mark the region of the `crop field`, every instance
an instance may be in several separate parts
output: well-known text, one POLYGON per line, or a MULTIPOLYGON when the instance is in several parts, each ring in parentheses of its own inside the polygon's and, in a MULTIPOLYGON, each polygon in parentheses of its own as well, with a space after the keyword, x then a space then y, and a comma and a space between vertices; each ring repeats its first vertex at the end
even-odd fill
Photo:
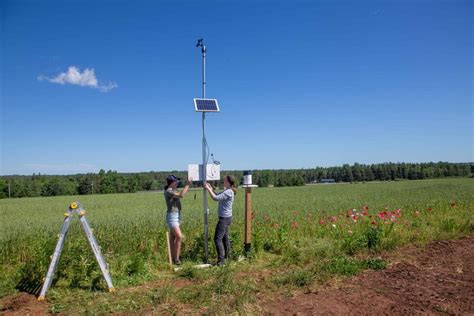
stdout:
MULTIPOLYGON (((72 201, 79 200, 87 213, 87 217, 108 264, 117 293, 109 293, 77 219, 72 220, 55 280, 47 295, 50 312, 129 312, 147 309, 171 312, 179 310, 214 312, 253 311, 257 303, 255 294, 292 289, 355 274, 366 269, 384 269, 386 264, 377 254, 408 244, 424 244, 432 240, 451 239, 473 234, 474 226, 474 179, 452 178, 453 179, 323 185, 281 188, 257 188, 252 191, 252 250, 247 259, 241 262, 235 260, 243 253, 244 223, 244 191, 239 189, 234 202, 234 219, 231 229, 233 260, 226 267, 196 270, 191 265, 202 262, 203 246, 202 191, 190 191, 183 200, 182 229, 185 236, 182 247, 183 269, 175 273, 168 267, 165 237, 165 203, 162 193, 146 193, 11 199, 0 200, 0 298, 15 293, 20 283, 35 287, 43 281, 62 223, 64 212, 72 201)), ((216 256, 212 238, 217 217, 215 203, 210 201, 209 241, 210 259, 215 260, 216 256)))

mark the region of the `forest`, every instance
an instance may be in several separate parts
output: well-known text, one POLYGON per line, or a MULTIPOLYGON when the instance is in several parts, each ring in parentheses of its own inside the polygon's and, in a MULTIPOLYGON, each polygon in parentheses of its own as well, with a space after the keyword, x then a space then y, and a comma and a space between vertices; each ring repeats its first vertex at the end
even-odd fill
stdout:
MULTIPOLYGON (((95 173, 68 175, 41 175, 43 174, 0 176, 0 198, 12 198, 46 196, 128 193, 142 191, 154 191, 163 189, 167 175, 173 174, 185 180, 187 176, 187 171, 156 171, 132 173, 120 173, 116 171, 99 170, 99 173, 95 173)), ((332 179, 336 182, 356 182, 379 181, 411 180, 430 179, 452 177, 471 177, 474 173, 474 163, 428 162, 430 163, 392 163, 362 164, 356 163, 352 165, 347 164, 333 167, 319 167, 302 169, 252 170, 253 182, 261 187, 273 186, 277 187, 292 186, 298 186, 313 183, 318 183, 323 179, 332 179)), ((235 170, 222 171, 221 178, 223 174, 232 174, 238 179, 242 178, 243 171, 235 170)), ((218 187, 223 185, 219 181, 213 184, 218 187)), ((196 187, 201 184, 195 183, 196 187)))

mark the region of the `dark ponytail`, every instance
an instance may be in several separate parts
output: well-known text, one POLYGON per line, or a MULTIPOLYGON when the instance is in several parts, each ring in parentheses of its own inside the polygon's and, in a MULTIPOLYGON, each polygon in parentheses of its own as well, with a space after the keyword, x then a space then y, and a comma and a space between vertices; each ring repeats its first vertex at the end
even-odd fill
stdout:
POLYGON ((237 188, 235 186, 235 177, 231 175, 227 175, 226 178, 229 183, 231 186, 231 188, 234 193, 235 196, 237 192, 237 188))

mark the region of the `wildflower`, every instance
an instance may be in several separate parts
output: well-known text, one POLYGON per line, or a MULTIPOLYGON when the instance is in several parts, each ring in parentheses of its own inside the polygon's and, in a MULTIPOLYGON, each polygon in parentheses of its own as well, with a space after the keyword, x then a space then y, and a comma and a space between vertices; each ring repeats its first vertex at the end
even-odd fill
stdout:
POLYGON ((353 231, 349 230, 348 229, 348 234, 351 235, 353 234, 353 231))
POLYGON ((296 222, 292 222, 291 227, 293 230, 297 229, 298 225, 298 223, 296 222))
POLYGON ((296 211, 294 211, 292 212, 293 216, 297 216, 298 214, 298 212, 296 211))
POLYGON ((367 206, 365 206, 361 209, 364 211, 368 211, 369 209, 369 207, 367 206))
POLYGON ((330 218, 331 222, 336 222, 337 221, 337 217, 335 216, 331 216, 330 218))
POLYGON ((336 225, 334 224, 331 225, 333 226, 331 227, 336 228, 336 225))
POLYGON ((373 225, 377 225, 377 222, 376 221, 372 221, 371 224, 373 225))
POLYGON ((420 213, 419 211, 415 211, 415 215, 418 217, 420 213))
POLYGON ((430 207, 426 210, 430 212, 432 211, 432 208, 430 207))
POLYGON ((320 219, 319 222, 320 225, 324 225, 325 223, 326 222, 322 219, 320 219))
POLYGON ((362 214, 363 216, 367 216, 367 212, 365 211, 366 210, 362 211, 362 214))

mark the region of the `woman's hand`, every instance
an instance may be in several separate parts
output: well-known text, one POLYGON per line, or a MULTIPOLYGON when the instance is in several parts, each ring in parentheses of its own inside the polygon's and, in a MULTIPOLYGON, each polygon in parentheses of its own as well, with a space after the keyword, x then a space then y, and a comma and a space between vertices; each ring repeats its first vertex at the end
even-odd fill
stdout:
POLYGON ((192 184, 193 179, 194 178, 190 177, 187 182, 187 184, 188 186, 192 184))
POLYGON ((209 192, 213 191, 212 186, 208 183, 206 181, 205 188, 205 189, 209 191, 209 192))

